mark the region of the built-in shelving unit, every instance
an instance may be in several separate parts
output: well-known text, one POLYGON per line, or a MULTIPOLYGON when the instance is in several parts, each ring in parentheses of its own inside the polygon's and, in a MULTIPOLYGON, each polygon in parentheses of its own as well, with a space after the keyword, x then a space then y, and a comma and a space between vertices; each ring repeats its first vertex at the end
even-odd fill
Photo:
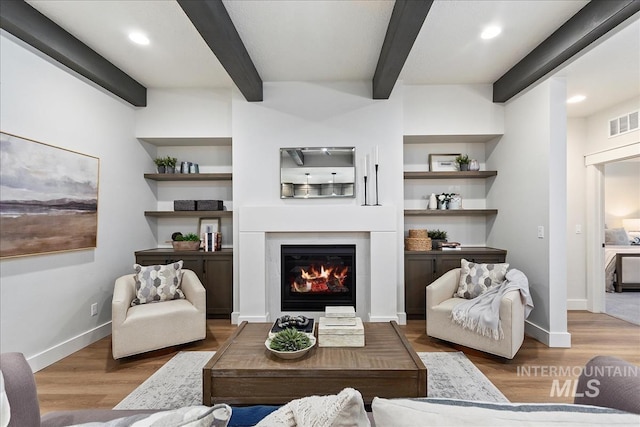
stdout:
POLYGON ((232 181, 232 173, 194 173, 184 174, 176 173, 172 174, 168 173, 161 174, 153 173, 145 173, 144 178, 156 181, 232 181))
POLYGON ((144 215, 148 217, 167 218, 192 217, 213 218, 223 218, 232 217, 232 211, 145 211, 144 215))
POLYGON ((404 210, 404 215, 407 216, 484 216, 497 215, 498 211, 497 209, 447 209, 443 210, 437 209, 433 210, 423 209, 411 209, 409 210, 404 210))
POLYGON ((493 177, 497 175, 497 171, 466 171, 462 172, 458 171, 444 172, 415 171, 413 172, 404 172, 404 179, 473 179, 493 177))

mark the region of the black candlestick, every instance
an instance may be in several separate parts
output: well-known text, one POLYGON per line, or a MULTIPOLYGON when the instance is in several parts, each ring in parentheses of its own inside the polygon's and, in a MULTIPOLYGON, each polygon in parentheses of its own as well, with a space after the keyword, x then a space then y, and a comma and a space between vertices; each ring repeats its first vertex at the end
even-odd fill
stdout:
POLYGON ((378 171, 379 165, 377 164, 375 164, 375 172, 376 190, 376 201, 375 206, 381 206, 378 202, 378 171))
POLYGON ((369 206, 367 203, 367 177, 365 174, 364 179, 364 202, 363 206, 369 206))

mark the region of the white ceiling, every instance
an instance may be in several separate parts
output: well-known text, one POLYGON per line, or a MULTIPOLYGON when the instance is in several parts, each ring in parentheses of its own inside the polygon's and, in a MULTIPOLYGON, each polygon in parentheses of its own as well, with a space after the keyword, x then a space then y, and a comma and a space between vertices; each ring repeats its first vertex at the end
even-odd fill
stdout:
MULTIPOLYGON (((222 0, 263 81, 343 81, 372 79, 394 2, 390 0, 222 0)), ((230 87, 234 84, 175 0, 26 0, 30 4, 148 88, 230 87), (133 45, 127 38, 128 31, 141 30, 151 39, 151 45, 144 47, 133 45)), ((400 76, 404 84, 491 84, 586 4, 586 0, 436 1, 433 5, 400 76), (503 33, 495 39, 487 41, 479 39, 480 29, 489 24, 502 25, 503 33)), ((609 106, 640 95, 640 17, 637 13, 627 24, 559 72, 567 78, 568 94, 582 93, 588 97, 582 104, 567 105, 569 116, 586 116, 609 106)))

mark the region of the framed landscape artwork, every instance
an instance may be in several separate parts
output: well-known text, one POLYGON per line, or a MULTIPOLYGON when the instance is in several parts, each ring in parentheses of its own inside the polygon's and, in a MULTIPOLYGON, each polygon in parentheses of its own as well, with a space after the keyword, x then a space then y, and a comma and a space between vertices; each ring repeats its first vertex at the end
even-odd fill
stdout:
POLYGON ((56 147, 10 134, 0 133, 0 258, 95 248, 97 243, 99 158, 56 147))

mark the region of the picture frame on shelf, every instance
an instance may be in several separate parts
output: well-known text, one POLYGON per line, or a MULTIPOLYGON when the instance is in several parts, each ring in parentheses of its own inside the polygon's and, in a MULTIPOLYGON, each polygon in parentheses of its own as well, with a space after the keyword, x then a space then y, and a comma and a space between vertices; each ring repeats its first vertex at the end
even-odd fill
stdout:
POLYGON ((207 232, 213 232, 217 233, 220 232, 221 222, 220 218, 200 218, 199 223, 199 235, 202 236, 207 232))
POLYGON ((432 172, 458 171, 458 166, 456 161, 456 157, 461 155, 459 153, 455 153, 451 154, 429 154, 429 170, 432 172))

